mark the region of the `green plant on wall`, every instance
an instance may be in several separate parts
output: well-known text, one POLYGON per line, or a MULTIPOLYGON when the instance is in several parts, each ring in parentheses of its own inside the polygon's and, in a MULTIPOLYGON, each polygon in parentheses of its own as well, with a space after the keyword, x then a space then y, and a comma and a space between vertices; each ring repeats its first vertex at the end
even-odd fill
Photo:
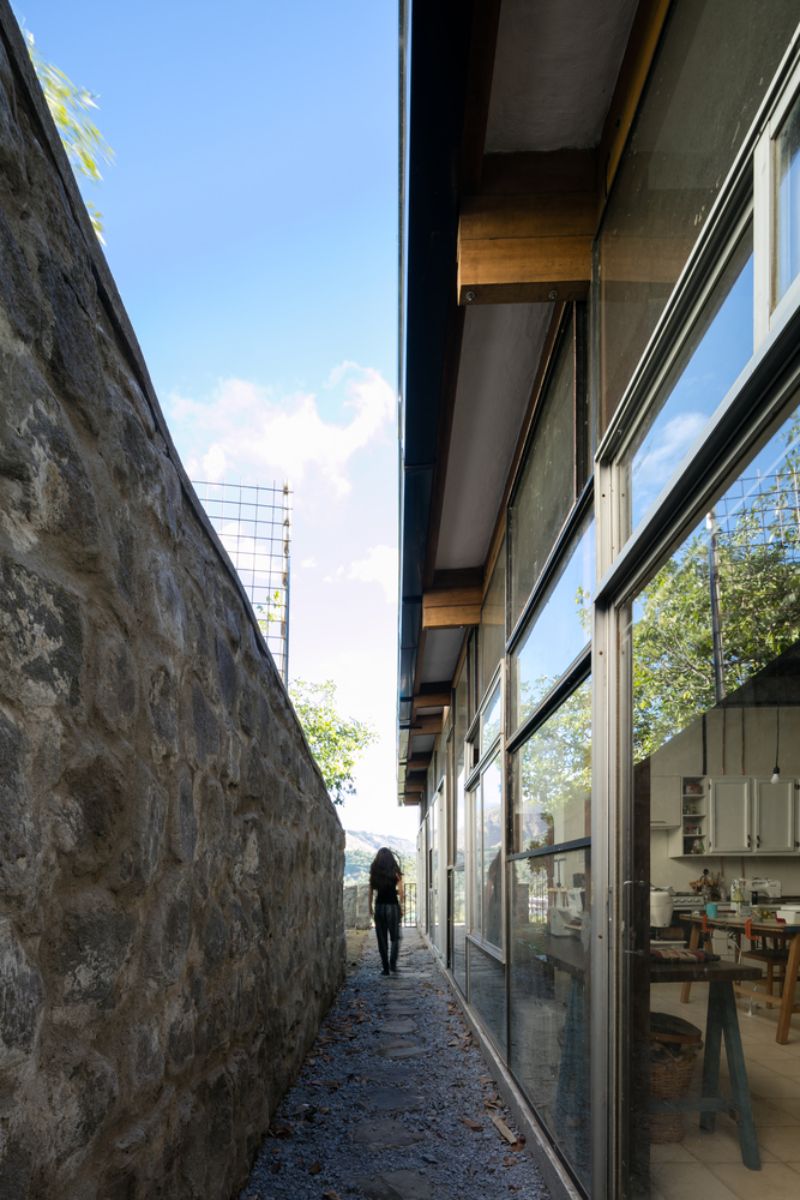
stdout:
MULTIPOLYGON (((89 115, 98 107, 94 95, 86 89, 77 85, 60 69, 42 59, 36 47, 33 34, 29 31, 25 34, 28 51, 50 112, 74 172, 94 182, 102 181, 99 162, 113 162, 114 153, 89 115)), ((87 202, 87 208, 95 231, 102 243, 102 215, 93 204, 87 202)))

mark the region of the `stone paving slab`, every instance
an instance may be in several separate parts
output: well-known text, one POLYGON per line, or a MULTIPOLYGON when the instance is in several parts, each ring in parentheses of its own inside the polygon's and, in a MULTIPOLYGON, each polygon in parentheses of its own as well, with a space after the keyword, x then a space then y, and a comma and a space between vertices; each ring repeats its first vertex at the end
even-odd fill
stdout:
POLYGON ((391 1087, 375 1087, 370 1089, 369 1094, 368 1106, 374 1111, 413 1111, 422 1108, 425 1102, 424 1097, 408 1089, 393 1086, 391 1087))
POLYGON ((439 1190, 434 1198, 430 1183, 422 1172, 410 1170, 399 1170, 378 1175, 373 1178, 359 1179, 357 1183, 362 1195, 369 1200, 449 1200, 449 1196, 439 1190))
POLYGON ((491 1121, 493 1113, 513 1128, 513 1120, 498 1098, 485 1064, 427 947, 414 931, 407 931, 402 942, 399 977, 382 977, 375 941, 368 941, 360 963, 346 982, 296 1082, 279 1107, 240 1200, 516 1200, 549 1200, 547 1191, 521 1140, 509 1147, 491 1121))
POLYGON ((423 1130, 411 1131, 404 1128, 391 1118, 387 1117, 372 1117, 357 1124, 352 1128, 351 1135, 354 1142, 367 1146, 375 1150, 381 1150, 393 1147, 408 1146, 423 1139, 425 1135, 423 1130))
POLYGON ((392 1034, 397 1035, 410 1034, 416 1032, 416 1023, 411 1018, 405 1019, 391 1019, 382 1021, 380 1031, 383 1034, 392 1034))

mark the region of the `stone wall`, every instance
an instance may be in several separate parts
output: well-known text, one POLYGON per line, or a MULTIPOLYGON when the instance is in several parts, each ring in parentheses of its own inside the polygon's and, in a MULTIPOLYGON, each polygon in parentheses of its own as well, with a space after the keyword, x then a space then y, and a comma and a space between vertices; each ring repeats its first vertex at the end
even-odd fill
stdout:
POLYGON ((0 0, 0 834, 0 1195, 18 1200, 229 1199, 242 1183, 276 1103, 293 1077, 342 978, 344 949, 342 898, 343 832, 237 579, 201 512, 167 434, 144 364, 45 109, 6 0, 0 0))
POLYGON ((362 885, 351 884, 343 887, 344 909, 344 919, 345 927, 349 929, 370 929, 372 922, 369 900, 370 889, 368 884, 362 885))

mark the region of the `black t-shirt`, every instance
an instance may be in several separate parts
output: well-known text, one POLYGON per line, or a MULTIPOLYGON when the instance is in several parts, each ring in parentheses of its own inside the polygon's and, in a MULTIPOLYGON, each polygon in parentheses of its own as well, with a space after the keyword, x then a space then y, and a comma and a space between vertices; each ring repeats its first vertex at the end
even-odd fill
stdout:
POLYGON ((397 892, 397 880, 395 879, 389 881, 385 880, 376 886, 376 903, 383 904, 399 904, 397 892))

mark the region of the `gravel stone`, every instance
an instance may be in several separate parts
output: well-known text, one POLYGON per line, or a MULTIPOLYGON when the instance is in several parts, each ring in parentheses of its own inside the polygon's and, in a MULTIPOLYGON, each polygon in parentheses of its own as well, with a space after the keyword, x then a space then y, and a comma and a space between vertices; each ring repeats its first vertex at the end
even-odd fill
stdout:
POLYGON ((549 1193, 534 1162, 519 1142, 515 1150, 504 1141, 490 1119, 494 1113, 514 1130, 513 1119, 500 1101, 485 1062, 463 1022, 446 983, 417 931, 404 931, 400 960, 401 979, 381 976, 377 948, 368 942, 358 969, 348 978, 326 1020, 293 1088, 283 1097, 240 1200, 320 1200, 329 1197, 386 1200, 508 1200, 517 1194, 529 1200, 549 1200, 549 1193), (399 1046, 393 1023, 413 1017, 415 1040, 399 1046), (402 1062, 386 1061, 386 1054, 412 1054, 402 1062), (402 1005, 395 1004, 402 987, 402 1005))

